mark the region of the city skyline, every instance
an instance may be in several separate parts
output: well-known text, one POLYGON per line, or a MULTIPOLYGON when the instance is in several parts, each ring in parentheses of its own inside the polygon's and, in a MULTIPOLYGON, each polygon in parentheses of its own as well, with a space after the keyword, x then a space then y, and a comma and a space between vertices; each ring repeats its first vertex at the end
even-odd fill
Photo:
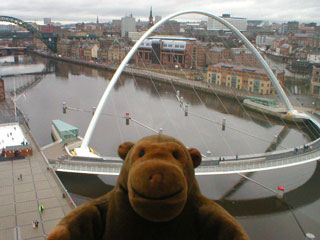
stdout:
MULTIPOLYGON (((220 16, 224 13, 228 13, 235 17, 243 17, 252 20, 267 20, 271 22, 277 22, 298 21, 302 23, 316 22, 319 26, 320 22, 319 14, 320 10, 320 2, 316 0, 295 1, 285 0, 278 1, 272 0, 265 2, 254 0, 237 1, 233 0, 217 1, 201 0, 196 2, 192 1, 185 2, 182 7, 177 1, 150 1, 147 6, 142 0, 137 0, 133 2, 124 0, 113 3, 111 7, 106 1, 92 0, 77 0, 79 1, 69 0, 68 2, 60 0, 50 0, 45 2, 38 0, 19 0, 15 1, 8 1, 1 4, 0 15, 10 16, 19 18, 25 21, 41 21, 47 17, 51 18, 53 22, 69 23, 76 22, 95 22, 98 15, 100 22, 107 22, 113 19, 119 19, 124 16, 132 13, 136 20, 148 20, 151 5, 153 9, 153 16, 159 15, 163 17, 175 12, 185 10, 203 10, 214 14, 220 16)), ((188 19, 194 19, 194 15, 193 17, 188 19)))

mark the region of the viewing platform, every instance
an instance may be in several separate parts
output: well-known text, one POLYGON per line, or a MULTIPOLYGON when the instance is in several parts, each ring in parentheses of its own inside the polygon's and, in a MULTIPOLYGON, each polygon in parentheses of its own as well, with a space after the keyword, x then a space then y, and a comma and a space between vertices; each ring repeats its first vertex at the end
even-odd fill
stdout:
MULTIPOLYGON (((9 158, 2 156, 0 160, 0 239, 9 240, 46 239, 46 237, 58 222, 70 211, 76 206, 53 169, 50 167, 46 158, 33 138, 31 133, 24 123, 13 122, 16 119, 21 119, 21 116, 16 117, 13 115, 11 105, 4 101, 0 103, 0 112, 6 114, 0 116, 0 118, 5 117, 2 122, 0 127, 17 126, 21 128, 24 139, 33 150, 32 155, 22 156, 17 156, 9 158), (32 221, 39 221, 38 228, 33 228, 32 221), (39 206, 43 205, 45 211, 39 212, 39 206), (8 123, 2 123, 6 121, 12 120, 8 123)), ((14 137, 9 134, 11 138, 14 137)))

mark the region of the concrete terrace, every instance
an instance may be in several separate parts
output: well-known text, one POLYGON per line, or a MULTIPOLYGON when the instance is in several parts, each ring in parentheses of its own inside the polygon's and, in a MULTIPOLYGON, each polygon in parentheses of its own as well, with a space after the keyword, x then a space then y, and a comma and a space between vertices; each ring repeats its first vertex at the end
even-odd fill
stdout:
POLYGON ((59 221, 63 217, 75 206, 55 173, 49 166, 45 157, 40 151, 39 147, 32 137, 31 133, 24 126, 20 125, 28 141, 32 146, 34 152, 32 156, 24 159, 19 159, 4 161, 0 161, 0 240, 13 240, 32 239, 36 240, 45 239, 50 232, 59 221), (39 228, 33 229, 32 224, 32 220, 39 220, 39 228), (38 209, 39 205, 43 205, 45 210, 41 214, 38 209), (17 179, 22 173, 22 180, 17 179))

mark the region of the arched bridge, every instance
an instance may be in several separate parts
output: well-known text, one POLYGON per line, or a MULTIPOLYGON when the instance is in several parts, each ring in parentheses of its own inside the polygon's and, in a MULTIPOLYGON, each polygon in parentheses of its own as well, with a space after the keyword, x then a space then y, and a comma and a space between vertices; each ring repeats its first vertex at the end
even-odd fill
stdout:
POLYGON ((57 46, 56 48, 57 42, 57 37, 52 35, 51 36, 40 32, 37 29, 31 25, 17 18, 12 17, 8 16, 0 16, 0 21, 12 23, 24 28, 25 29, 32 33, 34 36, 35 37, 41 40, 51 51, 56 52, 57 50, 57 46))

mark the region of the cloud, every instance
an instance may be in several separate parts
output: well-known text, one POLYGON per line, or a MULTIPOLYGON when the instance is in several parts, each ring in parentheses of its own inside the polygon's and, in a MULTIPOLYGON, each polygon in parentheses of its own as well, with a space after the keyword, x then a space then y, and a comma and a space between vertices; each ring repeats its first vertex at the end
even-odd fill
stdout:
POLYGON ((153 15, 165 16, 178 11, 185 10, 203 10, 218 15, 225 13, 229 13, 233 16, 240 17, 245 17, 249 19, 260 19, 274 21, 285 22, 291 20, 297 20, 301 22, 316 22, 320 24, 319 14, 320 10, 320 0, 314 0, 295 1, 291 0, 268 0, 270 1, 246 0, 241 1, 235 0, 200 0, 196 1, 187 0, 183 2, 176 0, 149 1, 146 6, 146 0, 137 0, 133 1, 129 0, 110 1, 102 0, 49 0, 45 1, 39 0, 16 0, 14 1, 2 1, 0 11, 0 15, 6 15, 16 17, 28 21, 41 20, 45 17, 50 17, 54 21, 71 21, 82 22, 95 21, 97 14, 100 21, 107 21, 113 19, 120 19, 121 17, 131 13, 138 19, 147 19, 149 15, 150 5, 153 9, 153 15))

